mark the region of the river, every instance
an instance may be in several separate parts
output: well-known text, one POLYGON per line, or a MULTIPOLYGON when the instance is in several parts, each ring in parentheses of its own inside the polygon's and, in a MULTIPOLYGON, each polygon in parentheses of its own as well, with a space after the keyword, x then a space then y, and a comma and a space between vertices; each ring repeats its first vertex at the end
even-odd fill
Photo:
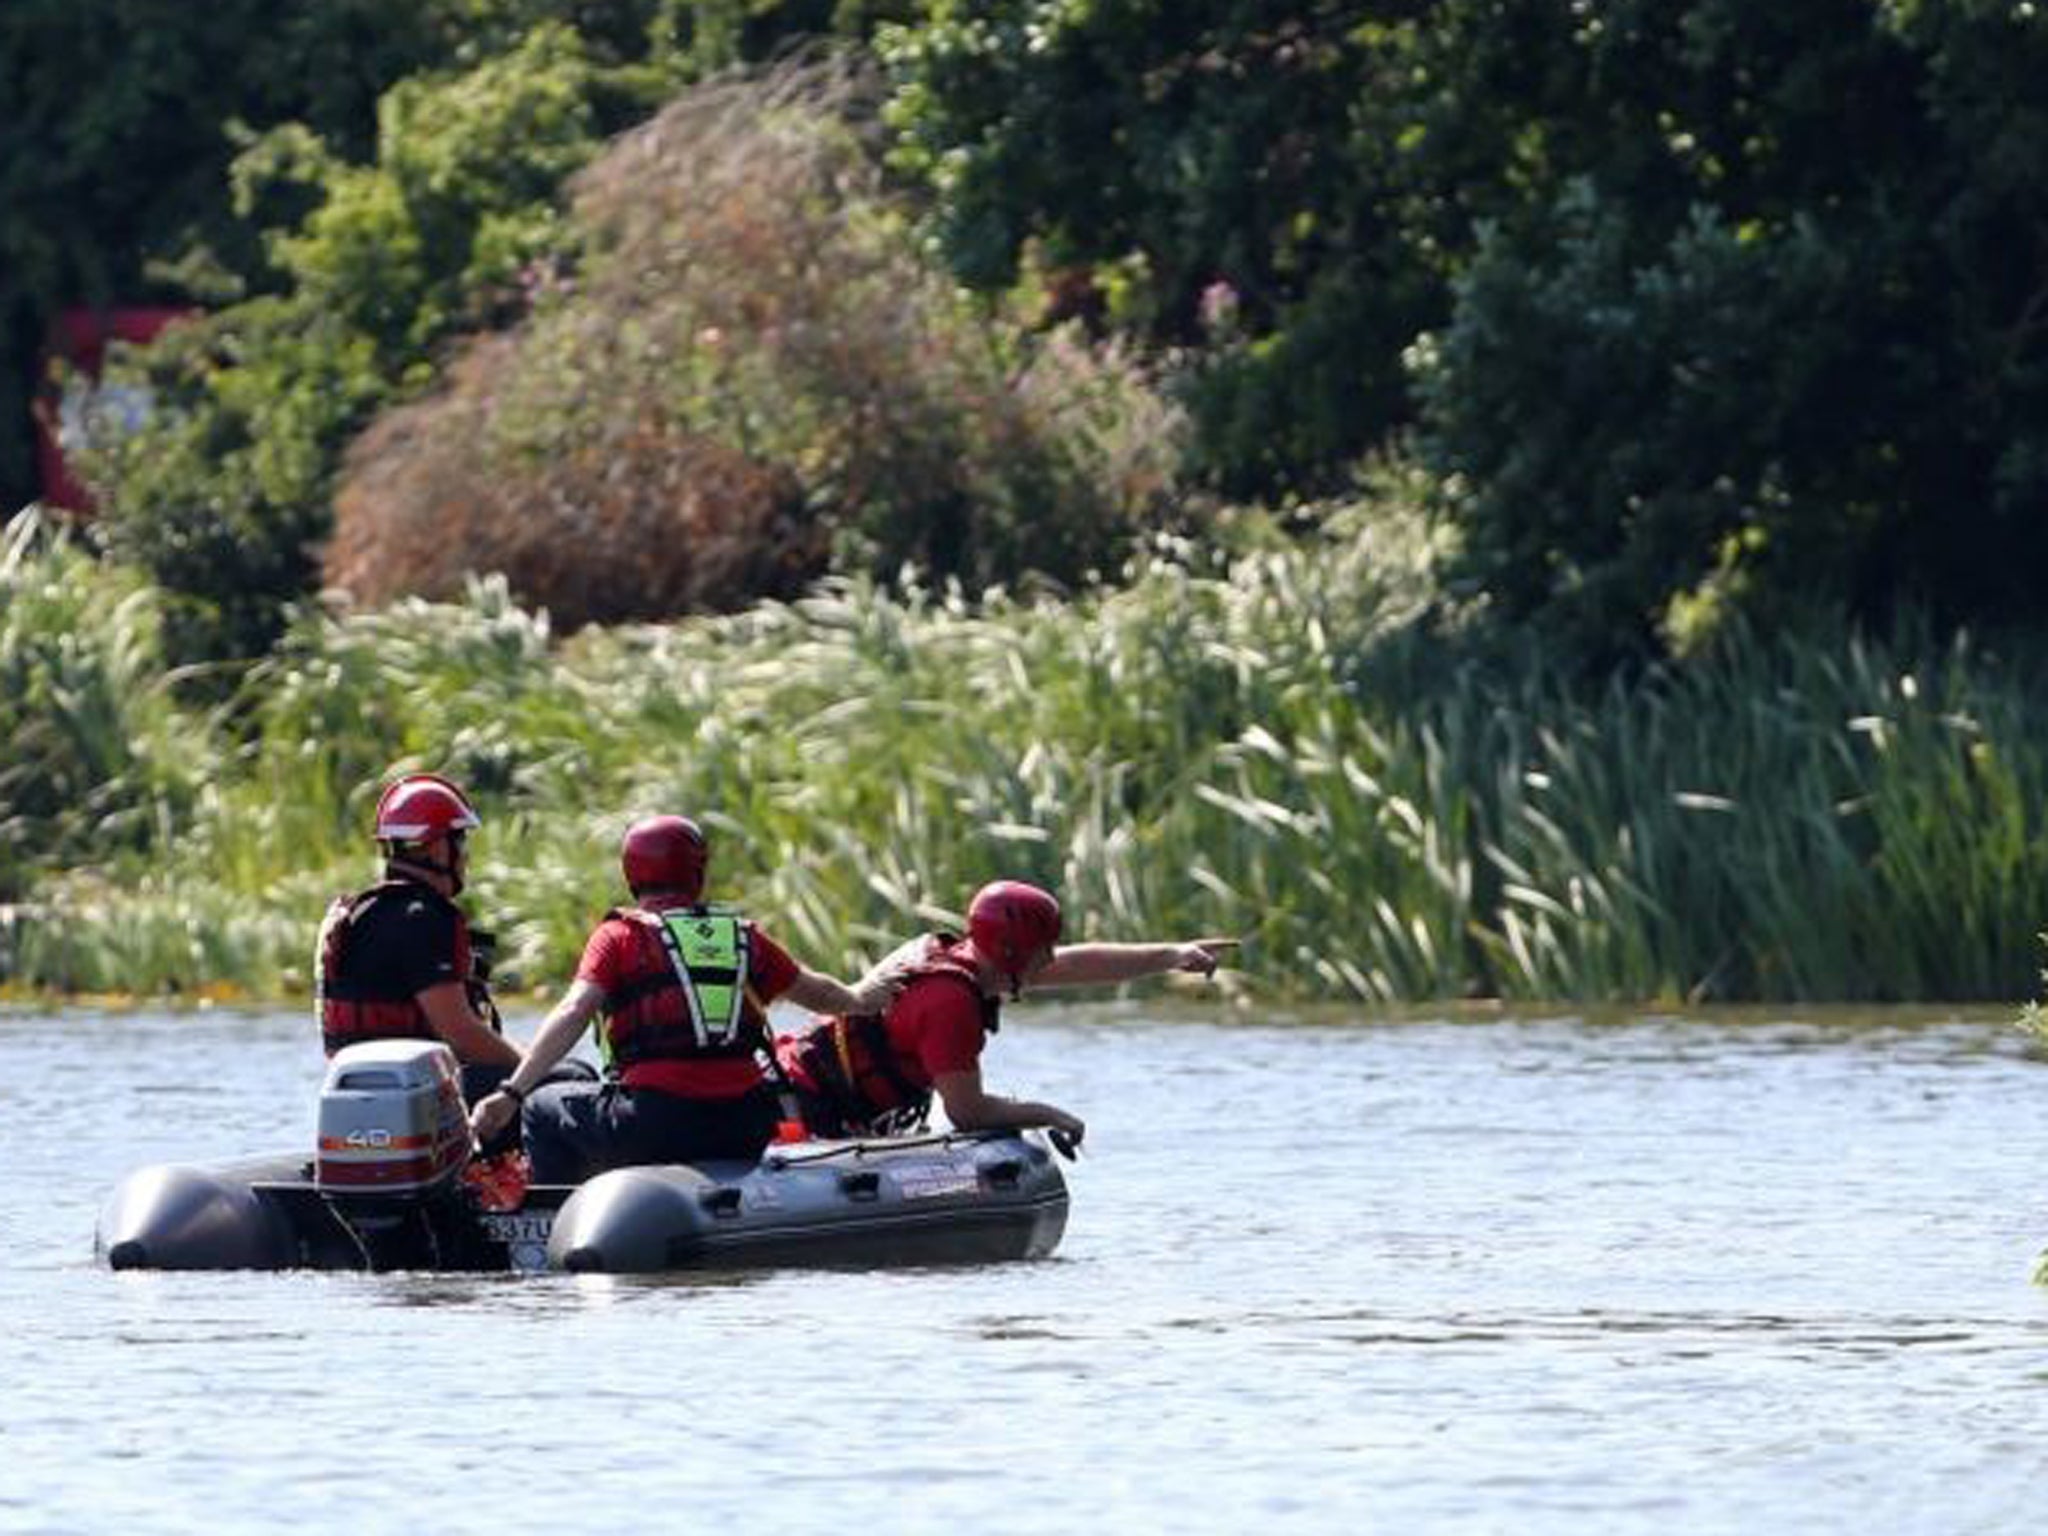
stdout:
POLYGON ((237 1011, 0 1012, 0 1531, 470 1530, 984 1532, 1979 1532, 2032 1530, 2048 1458, 2048 1294, 2030 1282, 2048 1225, 2034 1172, 2048 1073, 2002 1015, 1801 1011, 1611 1017, 1267 1019, 1132 1001, 1013 1009, 987 1060, 993 1085, 1066 1104, 1091 1122, 1064 1244, 1050 1261, 970 1269, 671 1278, 120 1274, 95 1267, 90 1242, 100 1200, 132 1166, 304 1145, 321 1067, 305 1018, 237 1011))

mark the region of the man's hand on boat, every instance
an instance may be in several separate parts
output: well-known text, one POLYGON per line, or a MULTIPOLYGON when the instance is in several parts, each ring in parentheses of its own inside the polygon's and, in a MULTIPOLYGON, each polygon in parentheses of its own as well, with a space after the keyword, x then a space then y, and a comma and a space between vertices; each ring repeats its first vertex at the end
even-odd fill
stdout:
POLYGON ((520 1099, 500 1089, 488 1094, 474 1105, 470 1112, 470 1126, 473 1137, 479 1145, 486 1144, 508 1126, 519 1113, 520 1099))
POLYGON ((1077 1117, 1066 1115, 1063 1122, 1047 1126, 1047 1137, 1054 1150, 1062 1157, 1069 1161, 1077 1161, 1080 1148, 1085 1136, 1085 1124, 1077 1117))

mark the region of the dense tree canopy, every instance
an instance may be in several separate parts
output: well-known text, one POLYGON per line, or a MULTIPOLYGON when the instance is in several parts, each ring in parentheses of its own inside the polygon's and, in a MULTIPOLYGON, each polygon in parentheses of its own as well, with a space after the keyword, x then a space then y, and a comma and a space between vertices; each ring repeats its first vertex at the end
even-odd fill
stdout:
POLYGON ((281 604, 310 587, 341 448, 376 408, 430 376, 436 346, 517 306, 530 263, 547 258, 562 239, 556 207, 559 185, 603 141, 595 101, 606 78, 576 31, 548 22, 469 68, 408 77, 383 95, 371 159, 354 164, 298 124, 277 129, 248 148, 232 169, 242 208, 297 194, 309 211, 269 235, 268 256, 283 278, 278 292, 255 297, 178 328, 152 349, 145 371, 157 405, 142 431, 110 434, 96 462, 106 536, 115 551, 151 570, 174 599, 172 647, 185 656, 258 655, 282 625, 281 604))
POLYGON ((891 116, 903 135, 898 162, 933 186, 935 226, 956 269, 976 284, 1004 285, 1027 263, 1084 291, 1110 324, 1135 328, 1157 343, 1200 350, 1191 381, 1204 418, 1200 458, 1226 490, 1247 495, 1326 484, 1406 413, 1400 349, 1442 306, 1426 225, 1410 218, 1402 194, 1404 104, 1417 36, 1401 5, 1135 0, 1078 6, 1002 0, 994 4, 933 4, 923 25, 884 31, 882 46, 899 82, 891 116))
POLYGON ((1454 275, 1455 315, 1424 350, 1420 380, 1431 458, 1454 482, 1477 577, 1512 613, 1552 613, 1605 647, 1659 626, 1679 642, 1732 603, 1774 612, 1829 596, 1876 620, 1906 602, 1929 603, 1952 619, 2025 616, 2048 559, 2042 511, 2043 301, 2048 298, 2048 163, 2037 84, 2048 67, 2048 27, 2022 7, 1963 4, 1875 7, 1853 0, 1674 5, 1648 2, 1600 7, 1598 26, 1558 18, 1522 29, 1521 60, 1542 60, 1543 89, 1498 100, 1541 147, 1508 214, 1480 227, 1474 256, 1454 275))
POLYGON ((27 394, 50 319, 59 308, 195 297, 218 301, 262 282, 261 228, 234 210, 227 170, 251 132, 288 122, 301 124, 343 159, 358 160, 374 145, 379 95, 409 75, 495 52, 554 12, 588 10, 606 19, 603 35, 612 45, 644 32, 656 0, 576 6, 561 0, 207 0, 14 0, 0 9, 0 404, 0 501, 15 506, 34 490, 28 457, 27 394))
POLYGON ((2032 7, 1959 0, 1873 6, 1865 0, 1641 0, 1568 7, 1537 0, 1446 0, 1428 5, 1346 0, 1110 0, 1087 4, 933 4, 925 25, 888 34, 908 163, 936 189, 938 229, 962 274, 1005 282, 1020 262, 1085 263, 1109 297, 1109 319, 1199 350, 1187 372, 1211 474, 1230 490, 1313 490, 1351 456, 1420 423, 1420 442, 1468 536, 1469 571, 1510 613, 1551 615, 1604 651, 1658 630, 1680 640, 1732 600, 1769 606, 1828 591, 1873 617, 1918 599, 1957 615, 2021 612, 2043 572, 2041 410, 2048 181, 2039 80, 2048 77, 2048 21, 2032 7), (1115 303, 1134 273, 1142 302, 1115 303))
MULTIPOLYGON (((1462 537, 1462 575, 1502 616, 1539 621, 1600 657, 1693 643, 1734 610, 1776 614, 1824 595, 1871 619, 1921 603, 1952 619, 2025 617, 2048 556, 2048 355, 2048 18, 2005 0, 1614 0, 746 0, 324 0, 320 5, 19 0, 0 13, 0 345, 15 424, 46 318, 59 305, 199 291, 225 309, 153 363, 176 419, 112 469, 114 541, 204 608, 198 569, 274 605, 304 587, 345 443, 379 410, 430 387, 456 336, 517 321, 526 273, 575 260, 559 182, 610 136, 710 70, 830 36, 883 71, 888 161, 940 260, 1009 315, 1078 320, 1139 358, 1193 413, 1185 486, 1249 501, 1316 497, 1352 483, 1362 459, 1392 451, 1420 460, 1462 537)), ((23 431, 0 434, 0 488, 24 488, 23 431)), ((272 620, 229 621, 208 645, 258 644, 272 620)))

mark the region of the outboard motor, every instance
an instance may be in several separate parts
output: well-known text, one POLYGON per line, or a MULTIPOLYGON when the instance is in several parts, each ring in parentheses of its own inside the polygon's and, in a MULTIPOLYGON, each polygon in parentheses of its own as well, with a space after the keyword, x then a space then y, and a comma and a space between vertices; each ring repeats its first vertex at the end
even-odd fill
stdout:
POLYGON ((367 1266, 375 1270, 437 1266, 450 1239, 460 1176, 470 1157, 471 1137, 454 1052, 439 1042, 395 1040, 367 1042, 343 1048, 330 1062, 319 1100, 315 1185, 331 1210, 361 1247, 367 1266))

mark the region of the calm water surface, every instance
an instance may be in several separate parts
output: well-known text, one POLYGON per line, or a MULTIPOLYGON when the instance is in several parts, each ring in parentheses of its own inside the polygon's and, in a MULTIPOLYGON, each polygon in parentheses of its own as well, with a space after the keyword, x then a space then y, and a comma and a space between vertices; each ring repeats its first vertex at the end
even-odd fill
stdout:
POLYGON ((92 1266, 91 1231, 103 1195, 133 1165, 303 1145, 320 1070, 307 1021, 283 1014, 0 1014, 0 1531, 498 1530, 1057 1531, 2031 1531, 2048 1463, 2048 1295, 2029 1282, 2048 1224, 2036 1171, 2048 1070, 2000 1017, 1925 1014, 1251 1022, 1128 1004, 1020 1011, 991 1048, 990 1081, 1074 1106, 1092 1123, 1065 1244, 1050 1262, 966 1270, 682 1279, 121 1275, 92 1266))

